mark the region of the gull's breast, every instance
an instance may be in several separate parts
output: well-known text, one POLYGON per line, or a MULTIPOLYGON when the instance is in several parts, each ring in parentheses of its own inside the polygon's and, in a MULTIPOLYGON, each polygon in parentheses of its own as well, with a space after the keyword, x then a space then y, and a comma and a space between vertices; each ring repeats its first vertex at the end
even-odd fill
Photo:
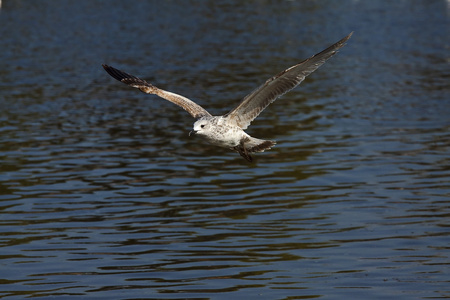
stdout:
POLYGON ((235 147, 239 145, 242 138, 245 133, 242 129, 236 126, 228 126, 223 124, 221 125, 215 126, 214 130, 212 131, 210 135, 206 136, 207 141, 212 144, 222 147, 231 148, 235 147))

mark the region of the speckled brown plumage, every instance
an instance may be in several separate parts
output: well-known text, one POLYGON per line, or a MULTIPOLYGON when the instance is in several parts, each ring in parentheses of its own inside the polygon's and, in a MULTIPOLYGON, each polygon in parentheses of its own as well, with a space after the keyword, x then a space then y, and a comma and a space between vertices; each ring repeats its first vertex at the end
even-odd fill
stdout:
POLYGON ((248 135, 244 131, 250 124, 270 103, 274 102, 277 98, 299 85, 306 77, 317 69, 341 49, 352 35, 352 32, 341 40, 315 55, 281 72, 275 76, 269 79, 261 86, 245 97, 236 107, 226 114, 222 116, 213 116, 202 107, 191 100, 180 95, 160 89, 142 79, 119 70, 107 65, 103 65, 103 68, 114 78, 130 86, 137 88, 145 93, 154 94, 175 104, 181 107, 197 119, 190 134, 194 134, 199 135, 206 139, 209 143, 236 151, 244 158, 248 161, 252 161, 251 153, 256 152, 262 152, 272 147, 277 143, 274 141, 257 139, 248 135))

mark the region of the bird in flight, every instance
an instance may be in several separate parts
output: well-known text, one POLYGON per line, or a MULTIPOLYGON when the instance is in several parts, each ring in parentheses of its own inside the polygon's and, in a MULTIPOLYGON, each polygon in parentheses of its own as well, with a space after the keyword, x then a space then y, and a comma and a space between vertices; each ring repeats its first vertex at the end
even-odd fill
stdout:
POLYGON ((186 97, 160 89, 144 80, 107 65, 102 65, 108 74, 117 80, 148 94, 154 94, 179 106, 197 119, 189 135, 194 134, 203 138, 209 143, 236 151, 247 161, 252 162, 251 153, 267 150, 275 145, 276 141, 258 139, 250 136, 244 131, 257 116, 270 104, 282 95, 299 85, 306 77, 317 69, 342 48, 354 32, 322 51, 268 79, 265 83, 249 94, 232 110, 221 116, 213 116, 202 107, 186 97))

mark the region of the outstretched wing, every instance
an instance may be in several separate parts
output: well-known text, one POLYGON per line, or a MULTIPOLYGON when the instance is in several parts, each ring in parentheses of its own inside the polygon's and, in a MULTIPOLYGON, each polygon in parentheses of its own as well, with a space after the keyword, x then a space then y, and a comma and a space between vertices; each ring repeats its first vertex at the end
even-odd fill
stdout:
POLYGON ((229 120, 245 130, 250 124, 270 103, 274 102, 277 98, 299 85, 307 76, 313 72, 323 64, 339 50, 351 36, 353 32, 344 38, 321 52, 289 68, 269 79, 261 86, 245 97, 238 106, 225 115, 229 120))
POLYGON ((191 100, 183 96, 160 89, 139 78, 129 74, 107 65, 103 64, 103 68, 105 69, 107 73, 117 80, 122 82, 130 86, 137 88, 143 92, 150 94, 154 94, 175 104, 181 107, 189 113, 195 118, 200 118, 204 116, 211 116, 205 109, 191 100))

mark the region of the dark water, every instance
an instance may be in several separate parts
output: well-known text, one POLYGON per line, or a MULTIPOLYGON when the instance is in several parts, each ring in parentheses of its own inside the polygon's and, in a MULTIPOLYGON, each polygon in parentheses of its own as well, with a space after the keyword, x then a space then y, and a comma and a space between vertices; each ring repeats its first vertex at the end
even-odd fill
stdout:
POLYGON ((112 1, 17 1, 3 1, 0 13, 0 206, 1 253, 0 298, 11 299, 308 299, 422 299, 450 297, 449 257, 450 135, 450 3, 445 1, 244 1, 240 2, 112 1), (350 32, 356 31, 345 48, 311 76, 301 86, 270 106, 247 131, 258 138, 278 140, 275 149, 256 155, 251 165, 234 152, 207 145, 188 135, 194 120, 183 110, 156 97, 142 94, 112 79, 100 67, 105 62, 195 100, 215 114, 223 114, 267 78, 332 44, 350 32))

